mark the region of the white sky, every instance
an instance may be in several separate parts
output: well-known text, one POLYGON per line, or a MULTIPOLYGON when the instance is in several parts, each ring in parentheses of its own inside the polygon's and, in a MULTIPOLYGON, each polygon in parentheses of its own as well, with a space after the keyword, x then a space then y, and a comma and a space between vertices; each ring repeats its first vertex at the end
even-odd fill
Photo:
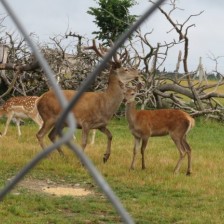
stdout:
MULTIPOLYGON (((96 2, 92 0, 12 0, 7 0, 21 20, 28 32, 33 32, 39 37, 41 41, 47 41, 49 37, 59 34, 64 34, 68 27, 73 31, 90 39, 93 37, 91 33, 97 29, 94 23, 93 24, 94 17, 86 13, 90 6, 96 6, 96 2)), ((179 11, 175 18, 181 23, 187 19, 190 14, 196 14, 204 10, 204 13, 198 17, 194 17, 191 19, 189 24, 194 24, 197 26, 190 29, 188 33, 189 41, 189 70, 192 71, 196 69, 199 61, 199 57, 202 57, 202 61, 205 69, 208 73, 215 68, 215 64, 207 57, 212 53, 215 57, 224 56, 224 30, 222 24, 224 20, 224 0, 179 0, 179 7, 185 10, 183 11, 179 11)), ((171 27, 163 15, 158 12, 151 17, 145 23, 142 27, 143 32, 154 30, 153 34, 151 36, 152 40, 156 45, 157 41, 162 43, 172 37, 177 39, 177 35, 174 31, 171 37, 167 32, 171 27)), ((178 49, 177 48, 172 50, 168 56, 168 59, 165 65, 166 70, 173 71, 175 68, 178 49)), ((132 14, 141 15, 150 5, 147 0, 136 0, 140 3, 132 9, 132 14)), ((220 58, 218 68, 220 72, 224 73, 224 58, 220 58)), ((13 24, 6 20, 7 27, 13 29, 13 24)), ((0 3, 0 14, 6 12, 0 3)))

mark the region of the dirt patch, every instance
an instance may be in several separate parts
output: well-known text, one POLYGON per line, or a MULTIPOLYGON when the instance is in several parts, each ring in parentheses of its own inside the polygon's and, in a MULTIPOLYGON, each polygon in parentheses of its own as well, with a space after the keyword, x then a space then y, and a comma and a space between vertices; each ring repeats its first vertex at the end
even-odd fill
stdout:
POLYGON ((93 192, 86 188, 80 187, 80 184, 71 185, 67 184, 59 184, 49 180, 43 180, 29 179, 25 179, 18 184, 14 192, 14 194, 19 194, 18 189, 24 188, 33 191, 42 192, 53 195, 58 196, 70 196, 79 197, 86 196, 92 194, 93 194, 93 192))
POLYGON ((73 189, 75 188, 63 187, 53 187, 49 188, 43 188, 43 191, 50 194, 61 196, 65 195, 76 196, 85 196, 90 194, 90 192, 84 189, 80 188, 77 188, 73 189))

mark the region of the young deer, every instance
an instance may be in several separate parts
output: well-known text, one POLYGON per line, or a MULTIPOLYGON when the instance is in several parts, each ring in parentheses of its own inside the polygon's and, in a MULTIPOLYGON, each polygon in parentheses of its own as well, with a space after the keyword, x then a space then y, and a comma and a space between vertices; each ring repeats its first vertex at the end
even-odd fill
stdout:
POLYGON ((16 97, 12 97, 4 103, 2 107, 0 109, 0 117, 5 116, 7 117, 7 120, 5 128, 3 133, 2 136, 6 135, 10 122, 14 117, 17 127, 18 131, 18 135, 21 136, 20 123, 20 119, 26 118, 30 118, 41 127, 43 122, 42 121, 41 117, 39 115, 36 107, 36 103, 39 97, 35 96, 20 96, 16 97))
POLYGON ((149 137, 170 135, 171 138, 174 142, 180 154, 180 157, 174 170, 174 174, 178 172, 181 165, 181 163, 187 153, 188 158, 188 162, 187 175, 191 175, 191 149, 189 145, 186 140, 186 136, 189 130, 193 127, 195 122, 193 118, 188 114, 183 111, 174 109, 147 110, 136 110, 135 98, 137 90, 129 87, 124 95, 124 99, 126 103, 126 116, 129 126, 129 128, 135 140, 133 152, 133 157, 130 169, 134 169, 134 166, 137 148, 142 140, 141 150, 142 158, 142 169, 145 169, 144 152, 148 142, 149 137))
MULTIPOLYGON (((97 129, 103 133, 107 136, 107 148, 102 161, 106 162, 110 156, 111 150, 112 135, 107 126, 108 123, 112 117, 119 107, 123 100, 123 88, 125 84, 137 78, 138 78, 138 71, 135 69, 128 69, 123 67, 119 67, 121 63, 116 57, 114 62, 110 62, 113 66, 111 70, 110 70, 108 86, 104 92, 85 92, 81 97, 78 102, 75 106, 72 111, 76 119, 77 124, 77 128, 82 129, 82 141, 81 145, 83 150, 85 149, 89 132, 92 129, 97 129)), ((55 125, 57 121, 59 116, 62 111, 58 101, 53 91, 48 91, 41 96, 37 104, 38 111, 44 122, 42 127, 37 134, 37 137, 42 148, 45 148, 43 140, 44 136, 50 131, 49 135, 48 135, 51 141, 54 142, 56 137, 55 130, 55 125)), ((69 102, 73 98, 77 91, 69 90, 63 90, 63 93, 69 102)), ((96 46, 94 41, 92 46, 87 49, 93 49, 100 57, 104 56, 101 48, 101 52, 96 46)), ((58 148, 59 153, 63 154, 60 148, 58 148)))

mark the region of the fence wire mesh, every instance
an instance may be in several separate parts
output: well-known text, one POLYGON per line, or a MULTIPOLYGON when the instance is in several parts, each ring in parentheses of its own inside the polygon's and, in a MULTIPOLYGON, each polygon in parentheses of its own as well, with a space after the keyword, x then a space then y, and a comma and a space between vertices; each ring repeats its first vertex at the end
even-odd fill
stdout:
POLYGON ((65 145, 69 147, 72 151, 79 159, 83 165, 87 168, 88 172, 116 210, 119 215, 124 223, 132 224, 134 221, 130 214, 126 210, 107 182, 88 157, 84 154, 83 150, 73 143, 73 135, 76 129, 76 122, 74 116, 70 112, 77 102, 80 97, 88 88, 93 82, 98 74, 104 69, 106 65, 119 48, 125 41, 165 0, 159 0, 148 9, 114 44, 114 45, 110 50, 105 56, 103 60, 99 63, 93 71, 81 85, 77 93, 72 100, 68 103, 56 81, 55 76, 53 72, 45 59, 39 50, 26 31, 25 27, 22 24, 16 14, 12 8, 6 0, 0 0, 3 6, 27 42, 32 51, 34 55, 37 59, 44 71, 59 101, 63 111, 56 125, 58 131, 62 124, 66 121, 69 125, 67 133, 57 133, 61 136, 59 140, 42 151, 26 165, 23 169, 19 171, 17 175, 9 182, 6 185, 0 192, 0 200, 2 200, 22 179, 32 168, 49 154, 60 146, 65 145))

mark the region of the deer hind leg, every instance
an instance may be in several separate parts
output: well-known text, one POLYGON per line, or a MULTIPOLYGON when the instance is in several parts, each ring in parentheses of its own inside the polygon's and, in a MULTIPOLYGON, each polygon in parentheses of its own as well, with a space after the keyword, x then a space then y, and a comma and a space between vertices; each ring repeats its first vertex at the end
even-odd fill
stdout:
POLYGON ((171 136, 171 137, 175 144, 179 152, 180 156, 178 161, 174 169, 174 174, 177 174, 178 173, 182 162, 186 154, 186 151, 185 150, 182 142, 182 138, 178 137, 171 136))
POLYGON ((84 151, 86 147, 87 146, 87 142, 88 138, 89 130, 88 128, 82 127, 82 141, 81 146, 84 151))
POLYGON ((111 132, 105 127, 101 127, 103 128, 99 128, 100 131, 106 135, 108 140, 107 143, 107 149, 104 155, 103 160, 104 163, 107 162, 108 158, 109 159, 111 151, 112 133, 111 135, 111 132))
POLYGON ((184 148, 186 153, 187 153, 188 159, 188 166, 186 175, 190 175, 192 171, 191 160, 191 150, 190 146, 187 142, 186 139, 186 135, 185 135, 182 140, 182 144, 184 148))
MULTIPOLYGON (((50 132, 48 136, 50 140, 54 143, 56 139, 57 133, 56 132, 56 128, 54 127, 50 132)), ((61 156, 64 156, 64 154, 61 148, 59 147, 58 146, 57 150, 61 156)))
POLYGON ((37 138, 41 147, 43 148, 41 149, 45 149, 46 148, 43 140, 44 137, 54 125, 54 122, 49 119, 49 120, 46 121, 48 122, 44 122, 41 128, 36 135, 37 138))
POLYGON ((22 121, 18 118, 15 118, 15 122, 17 127, 18 132, 18 136, 21 136, 20 121, 22 121))
POLYGON ((142 139, 136 137, 135 136, 134 141, 133 156, 130 168, 129 170, 134 169, 134 165, 137 152, 137 150, 140 144, 140 140, 142 139))

